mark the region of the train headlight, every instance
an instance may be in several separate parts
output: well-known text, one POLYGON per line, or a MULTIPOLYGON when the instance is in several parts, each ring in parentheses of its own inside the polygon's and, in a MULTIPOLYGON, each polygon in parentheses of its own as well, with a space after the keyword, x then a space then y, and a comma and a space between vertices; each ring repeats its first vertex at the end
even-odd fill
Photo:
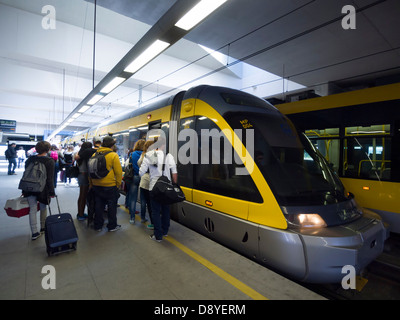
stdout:
POLYGON ((297 227, 304 228, 320 228, 325 227, 328 225, 326 223, 320 215, 316 214, 288 214, 290 215, 286 215, 286 219, 290 225, 297 227))

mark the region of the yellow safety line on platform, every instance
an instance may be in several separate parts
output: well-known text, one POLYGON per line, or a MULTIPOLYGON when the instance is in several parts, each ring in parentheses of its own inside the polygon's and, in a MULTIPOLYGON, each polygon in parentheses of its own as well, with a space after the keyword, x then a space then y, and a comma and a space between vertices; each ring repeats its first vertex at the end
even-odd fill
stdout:
POLYGON ((170 236, 163 238, 168 241, 174 245, 194 259, 206 267, 220 277, 244 293, 254 300, 268 300, 268 299, 256 291, 240 281, 212 263, 207 260, 201 256, 185 246, 170 236))
MULTIPOLYGON (((163 238, 168 241, 197 261, 213 272, 220 277, 247 295, 251 298, 255 300, 270 300, 240 281, 212 263, 198 254, 193 251, 182 244, 173 238, 169 235, 170 236, 163 238)), ((121 205, 121 209, 129 213, 129 211, 121 205)))

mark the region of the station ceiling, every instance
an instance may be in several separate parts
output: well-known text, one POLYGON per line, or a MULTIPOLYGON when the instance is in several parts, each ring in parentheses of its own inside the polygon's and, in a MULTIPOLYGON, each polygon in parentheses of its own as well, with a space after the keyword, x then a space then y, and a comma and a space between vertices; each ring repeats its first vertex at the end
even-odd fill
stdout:
MULTIPOLYGON (((301 85, 303 90, 314 90, 320 95, 400 81, 400 0, 229 0, 192 30, 187 35, 144 68, 117 90, 70 126, 67 130, 82 130, 138 105, 138 100, 151 101, 165 93, 172 94, 199 82, 234 87, 267 98, 282 98, 293 93, 287 85, 278 85, 282 90, 269 95, 265 89, 280 80, 247 76, 238 73, 235 69, 240 61, 301 85), (218 51, 227 57, 225 67, 199 45, 218 51), (348 12, 342 13, 343 8, 349 5, 356 9, 355 18, 348 17, 348 12), (351 24, 356 29, 344 29, 351 24), (144 91, 139 94, 140 85, 144 91)), ((1 119, 15 120, 25 132, 40 134, 45 130, 53 130, 123 56, 159 19, 174 4, 176 0, 97 0, 96 33, 97 44, 94 46, 94 0, 0 0, 0 94, 1 119), (47 14, 41 12, 45 5, 52 5, 56 10, 57 30, 44 30, 40 23, 47 14), (96 64, 93 70, 93 56, 96 64)))

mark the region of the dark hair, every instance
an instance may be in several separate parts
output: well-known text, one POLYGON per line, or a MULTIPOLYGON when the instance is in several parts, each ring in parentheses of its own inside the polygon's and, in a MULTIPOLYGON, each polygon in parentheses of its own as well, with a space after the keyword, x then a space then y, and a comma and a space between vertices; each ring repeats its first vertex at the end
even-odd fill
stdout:
POLYGON ((49 151, 51 147, 50 143, 46 141, 40 141, 36 144, 35 148, 37 153, 40 154, 49 152, 49 151))
POLYGON ((81 146, 80 150, 83 150, 88 149, 92 147, 92 143, 90 142, 83 142, 83 144, 81 146))
POLYGON ((110 136, 105 136, 107 137, 104 137, 102 142, 102 146, 105 147, 111 148, 116 142, 115 139, 110 136))

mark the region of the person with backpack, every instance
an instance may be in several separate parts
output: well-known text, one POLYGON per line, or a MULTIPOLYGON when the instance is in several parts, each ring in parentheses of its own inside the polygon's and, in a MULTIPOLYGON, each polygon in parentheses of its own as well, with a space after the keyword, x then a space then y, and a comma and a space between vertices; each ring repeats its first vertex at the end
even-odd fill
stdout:
POLYGON ((15 143, 11 143, 8 148, 5 152, 5 156, 9 163, 8 168, 8 175, 16 175, 15 171, 17 164, 16 160, 17 158, 16 145, 15 143))
POLYGON ((110 232, 118 230, 122 227, 117 224, 117 219, 116 215, 117 209, 117 201, 119 197, 119 191, 122 180, 122 168, 118 154, 112 150, 116 142, 110 135, 103 138, 102 145, 93 155, 88 161, 88 171, 95 198, 95 206, 94 229, 101 232, 104 222, 103 216, 105 205, 108 205, 108 222, 107 227, 110 232))
POLYGON ((30 208, 29 218, 32 235, 32 240, 36 240, 44 231, 45 221, 47 214, 47 206, 49 203, 51 198, 55 197, 54 182, 54 170, 55 164, 53 159, 47 156, 48 153, 51 147, 50 143, 46 141, 39 141, 35 147, 38 154, 28 158, 25 163, 25 171, 19 183, 19 187, 22 191, 23 196, 27 198, 30 208), (37 225, 37 202, 40 202, 40 232, 38 232, 37 225))

